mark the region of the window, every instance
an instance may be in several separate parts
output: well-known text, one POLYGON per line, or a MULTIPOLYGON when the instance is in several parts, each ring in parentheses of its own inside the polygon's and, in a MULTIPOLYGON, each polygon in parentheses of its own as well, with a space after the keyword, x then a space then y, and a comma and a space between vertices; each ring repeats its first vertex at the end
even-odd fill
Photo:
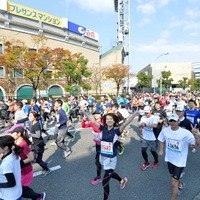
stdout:
POLYGON ((36 52, 37 52, 37 49, 35 48, 29 48, 29 51, 33 52, 31 51, 36 52))
POLYGON ((4 53, 3 52, 3 45, 4 44, 0 43, 0 54, 4 53))
POLYGON ((52 71, 48 70, 46 70, 46 78, 48 79, 52 79, 52 71))
POLYGON ((14 69, 13 74, 13 78, 23 78, 23 69, 14 69))
POLYGON ((2 67, 0 67, 0 78, 4 78, 4 68, 2 67))

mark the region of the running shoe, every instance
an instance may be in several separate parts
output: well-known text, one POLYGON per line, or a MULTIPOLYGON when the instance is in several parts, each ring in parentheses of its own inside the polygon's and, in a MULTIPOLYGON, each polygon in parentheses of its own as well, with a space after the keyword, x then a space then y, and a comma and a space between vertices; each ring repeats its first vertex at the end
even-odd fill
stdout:
POLYGON ((128 180, 125 176, 123 179, 123 183, 120 183, 120 189, 124 189, 126 184, 128 181, 128 180))
POLYGON ((180 196, 182 192, 185 187, 186 184, 182 182, 180 182, 178 189, 178 196, 180 196))
POLYGON ((191 151, 192 153, 196 153, 197 151, 196 147, 193 147, 191 151))
POLYGON ((71 153, 71 151, 64 151, 64 153, 63 158, 67 158, 71 153))
POLYGON ((124 154, 124 150, 125 150, 124 146, 120 148, 119 154, 120 156, 124 154))
POLYGON ((39 195, 41 196, 36 199, 38 200, 45 200, 46 194, 45 192, 44 192, 39 195))
POLYGON ((150 167, 150 164, 148 162, 144 163, 141 167, 140 166, 141 170, 145 171, 146 169, 150 167))
POLYGON ((160 162, 154 162, 154 165, 153 163, 152 168, 157 168, 159 163, 160 162))
POLYGON ((97 178, 93 178, 95 179, 91 181, 92 186, 93 185, 96 185, 101 182, 102 182, 102 181, 101 177, 95 177, 97 178))
POLYGON ((48 170, 44 173, 43 172, 43 177, 45 177, 51 173, 51 170, 50 169, 48 170))
POLYGON ((75 135, 73 133, 71 140, 73 143, 75 139, 75 135))
POLYGON ((56 146, 57 145, 56 142, 53 142, 49 144, 52 146, 56 146))

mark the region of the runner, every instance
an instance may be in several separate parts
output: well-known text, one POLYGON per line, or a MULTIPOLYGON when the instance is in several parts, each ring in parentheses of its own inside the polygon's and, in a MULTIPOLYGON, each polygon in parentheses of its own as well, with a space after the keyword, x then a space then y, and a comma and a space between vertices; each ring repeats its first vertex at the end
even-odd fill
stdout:
POLYGON ((109 185, 109 181, 112 177, 113 178, 119 181, 121 190, 122 189, 124 189, 126 184, 128 181, 127 177, 122 178, 116 173, 114 171, 116 167, 117 161, 117 144, 116 142, 118 138, 127 125, 131 122, 138 113, 136 112, 127 119, 127 121, 118 128, 118 118, 114 113, 110 113, 106 114, 103 118, 103 122, 104 126, 99 124, 94 118, 92 115, 83 111, 85 115, 98 129, 102 131, 101 147, 100 162, 103 166, 105 171, 104 177, 102 182, 104 190, 104 200, 107 200, 109 196, 109 192, 110 190, 109 185))
POLYGON ((19 155, 21 151, 21 147, 17 146, 14 141, 13 137, 9 135, 5 135, 5 136, 0 137, 0 152, 1 156, 0 173, 0 199, 9 200, 22 200, 21 196, 22 192, 21 179, 21 175, 20 160, 19 155))
POLYGON ((44 177, 51 173, 51 171, 48 167, 48 164, 42 160, 44 151, 44 147, 45 145, 44 141, 42 137, 42 131, 40 125, 38 121, 38 116, 36 112, 32 111, 29 115, 29 120, 32 124, 31 127, 28 123, 27 126, 27 128, 30 133, 31 138, 32 136, 33 143, 32 147, 35 154, 35 159, 36 163, 37 163, 42 167, 43 171, 43 173, 42 173, 44 177))
POLYGON ((153 127, 155 130, 158 124, 158 120, 157 116, 152 115, 151 107, 149 106, 145 106, 144 109, 145 116, 142 117, 138 127, 143 129, 142 133, 143 133, 141 144, 141 150, 142 156, 145 162, 140 168, 144 171, 145 170, 150 167, 150 164, 148 160, 148 157, 147 150, 149 146, 151 150, 151 154, 152 154, 154 159, 154 163, 152 166, 152 168, 157 168, 159 163, 158 160, 158 155, 156 151, 156 138, 154 134, 153 127))
MULTIPOLYGON (((88 118, 84 117, 82 123, 82 128, 85 128, 92 127, 93 131, 94 139, 94 141, 96 145, 96 151, 95 162, 97 171, 97 175, 91 182, 92 185, 95 185, 102 181, 101 176, 101 169, 102 169, 101 165, 99 161, 100 151, 101 150, 100 148, 102 133, 94 124, 89 121, 86 121, 86 119, 88 118)), ((101 119, 101 112, 98 110, 96 110, 96 111, 91 114, 93 114, 96 121, 100 124, 102 124, 101 119)))
POLYGON ((20 154, 21 160, 20 159, 21 167, 21 173, 22 193, 22 197, 27 198, 34 200, 44 200, 46 195, 46 193, 45 192, 41 193, 37 193, 33 191, 33 189, 29 187, 33 180, 33 168, 31 164, 32 161, 34 161, 34 155, 29 146, 31 143, 29 139, 28 133, 24 128, 23 126, 19 124, 20 125, 15 125, 5 132, 11 133, 13 138, 15 139, 15 143, 22 148, 22 150, 20 154))
POLYGON ((67 135, 67 116, 65 112, 62 108, 62 100, 58 99, 55 101, 55 105, 54 108, 56 112, 56 119, 57 125, 56 123, 57 130, 57 134, 56 142, 57 146, 63 150, 63 158, 67 158, 71 153, 71 151, 68 146, 68 145, 70 141, 67 135))
POLYGON ((171 200, 176 200, 177 197, 180 184, 182 184, 180 181, 180 176, 183 170, 186 165, 188 154, 188 144, 190 144, 200 146, 200 139, 198 133, 200 132, 196 129, 197 128, 192 126, 192 130, 193 134, 189 131, 180 127, 179 126, 180 121, 178 115, 176 114, 171 114, 169 117, 169 127, 166 128, 162 130, 158 138, 160 142, 160 146, 159 155, 163 155, 164 147, 164 143, 166 144, 165 147, 165 160, 167 163, 169 172, 172 178, 171 180, 172 185, 171 200))

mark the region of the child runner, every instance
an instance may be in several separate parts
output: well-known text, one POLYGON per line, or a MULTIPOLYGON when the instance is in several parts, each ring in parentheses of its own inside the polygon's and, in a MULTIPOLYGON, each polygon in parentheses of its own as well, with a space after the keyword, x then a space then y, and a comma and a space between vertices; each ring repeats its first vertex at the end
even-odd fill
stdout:
POLYGON ((29 139, 28 133, 24 128, 23 126, 19 124, 20 125, 15 125, 5 132, 11 133, 13 138, 15 139, 15 143, 19 146, 22 147, 22 152, 20 153, 21 161, 21 173, 22 193, 22 197, 27 198, 34 200, 44 200, 46 195, 45 192, 41 193, 37 193, 35 192, 29 187, 32 182, 33 178, 33 168, 31 164, 31 163, 34 159, 34 155, 29 146, 31 143, 29 139))
POLYGON ((110 190, 109 186, 109 182, 110 178, 113 178, 119 181, 121 190, 122 189, 124 189, 126 184, 128 180, 126 177, 122 178, 116 173, 114 171, 116 167, 117 161, 117 141, 122 132, 125 128, 134 118, 138 113, 136 112, 127 119, 125 123, 123 123, 119 128, 118 125, 118 117, 113 113, 109 113, 103 116, 103 122, 104 126, 99 124, 94 118, 92 115, 90 115, 84 111, 83 112, 85 115, 98 129, 102 131, 101 148, 100 158, 100 162, 103 166, 105 171, 104 177, 102 182, 104 191, 104 200, 107 200, 109 195, 109 190, 110 190))
POLYGON ((5 136, 0 137, 0 152, 1 156, 0 173, 0 199, 9 200, 21 200, 22 189, 21 182, 21 176, 20 159, 19 155, 21 151, 21 147, 17 146, 14 141, 13 137, 9 135, 5 135, 5 136))

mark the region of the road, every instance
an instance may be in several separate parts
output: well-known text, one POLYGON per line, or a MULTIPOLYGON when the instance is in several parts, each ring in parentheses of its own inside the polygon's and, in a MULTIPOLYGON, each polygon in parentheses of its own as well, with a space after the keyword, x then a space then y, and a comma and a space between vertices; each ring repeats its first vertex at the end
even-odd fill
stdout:
MULTIPOLYGON (((101 184, 94 186, 89 183, 95 177, 96 173, 94 161, 95 155, 95 148, 92 136, 91 129, 81 129, 81 124, 76 124, 76 131, 72 131, 76 136, 75 141, 70 143, 72 154, 66 159, 62 159, 62 151, 55 146, 51 146, 50 144, 52 140, 47 142, 46 149, 44 155, 44 159, 51 162, 50 167, 61 165, 60 169, 54 171, 46 177, 38 176, 35 177, 31 187, 36 191, 45 191, 47 195, 46 200, 103 200, 103 189, 101 184)), ((159 157, 159 166, 157 169, 149 168, 145 171, 141 171, 140 167, 143 163, 143 160, 140 151, 139 131, 136 125, 138 123, 134 120, 128 128, 130 132, 125 141, 125 152, 123 156, 118 156, 118 162, 116 172, 122 177, 126 176, 128 178, 128 182, 124 190, 120 190, 117 180, 111 179, 110 184, 110 200, 121 200, 125 199, 136 200, 170 200, 171 183, 166 164, 164 161, 164 157, 159 157)), ((194 200, 195 196, 196 200, 200 199, 197 195, 200 191, 200 149, 195 153, 189 152, 188 164, 185 170, 185 175, 183 180, 186 184, 186 187, 182 193, 178 198, 180 200, 194 200)), ((39 171, 42 169, 35 163, 34 168, 35 171, 39 171)), ((153 164, 153 158, 149 151, 149 161, 153 164)))

